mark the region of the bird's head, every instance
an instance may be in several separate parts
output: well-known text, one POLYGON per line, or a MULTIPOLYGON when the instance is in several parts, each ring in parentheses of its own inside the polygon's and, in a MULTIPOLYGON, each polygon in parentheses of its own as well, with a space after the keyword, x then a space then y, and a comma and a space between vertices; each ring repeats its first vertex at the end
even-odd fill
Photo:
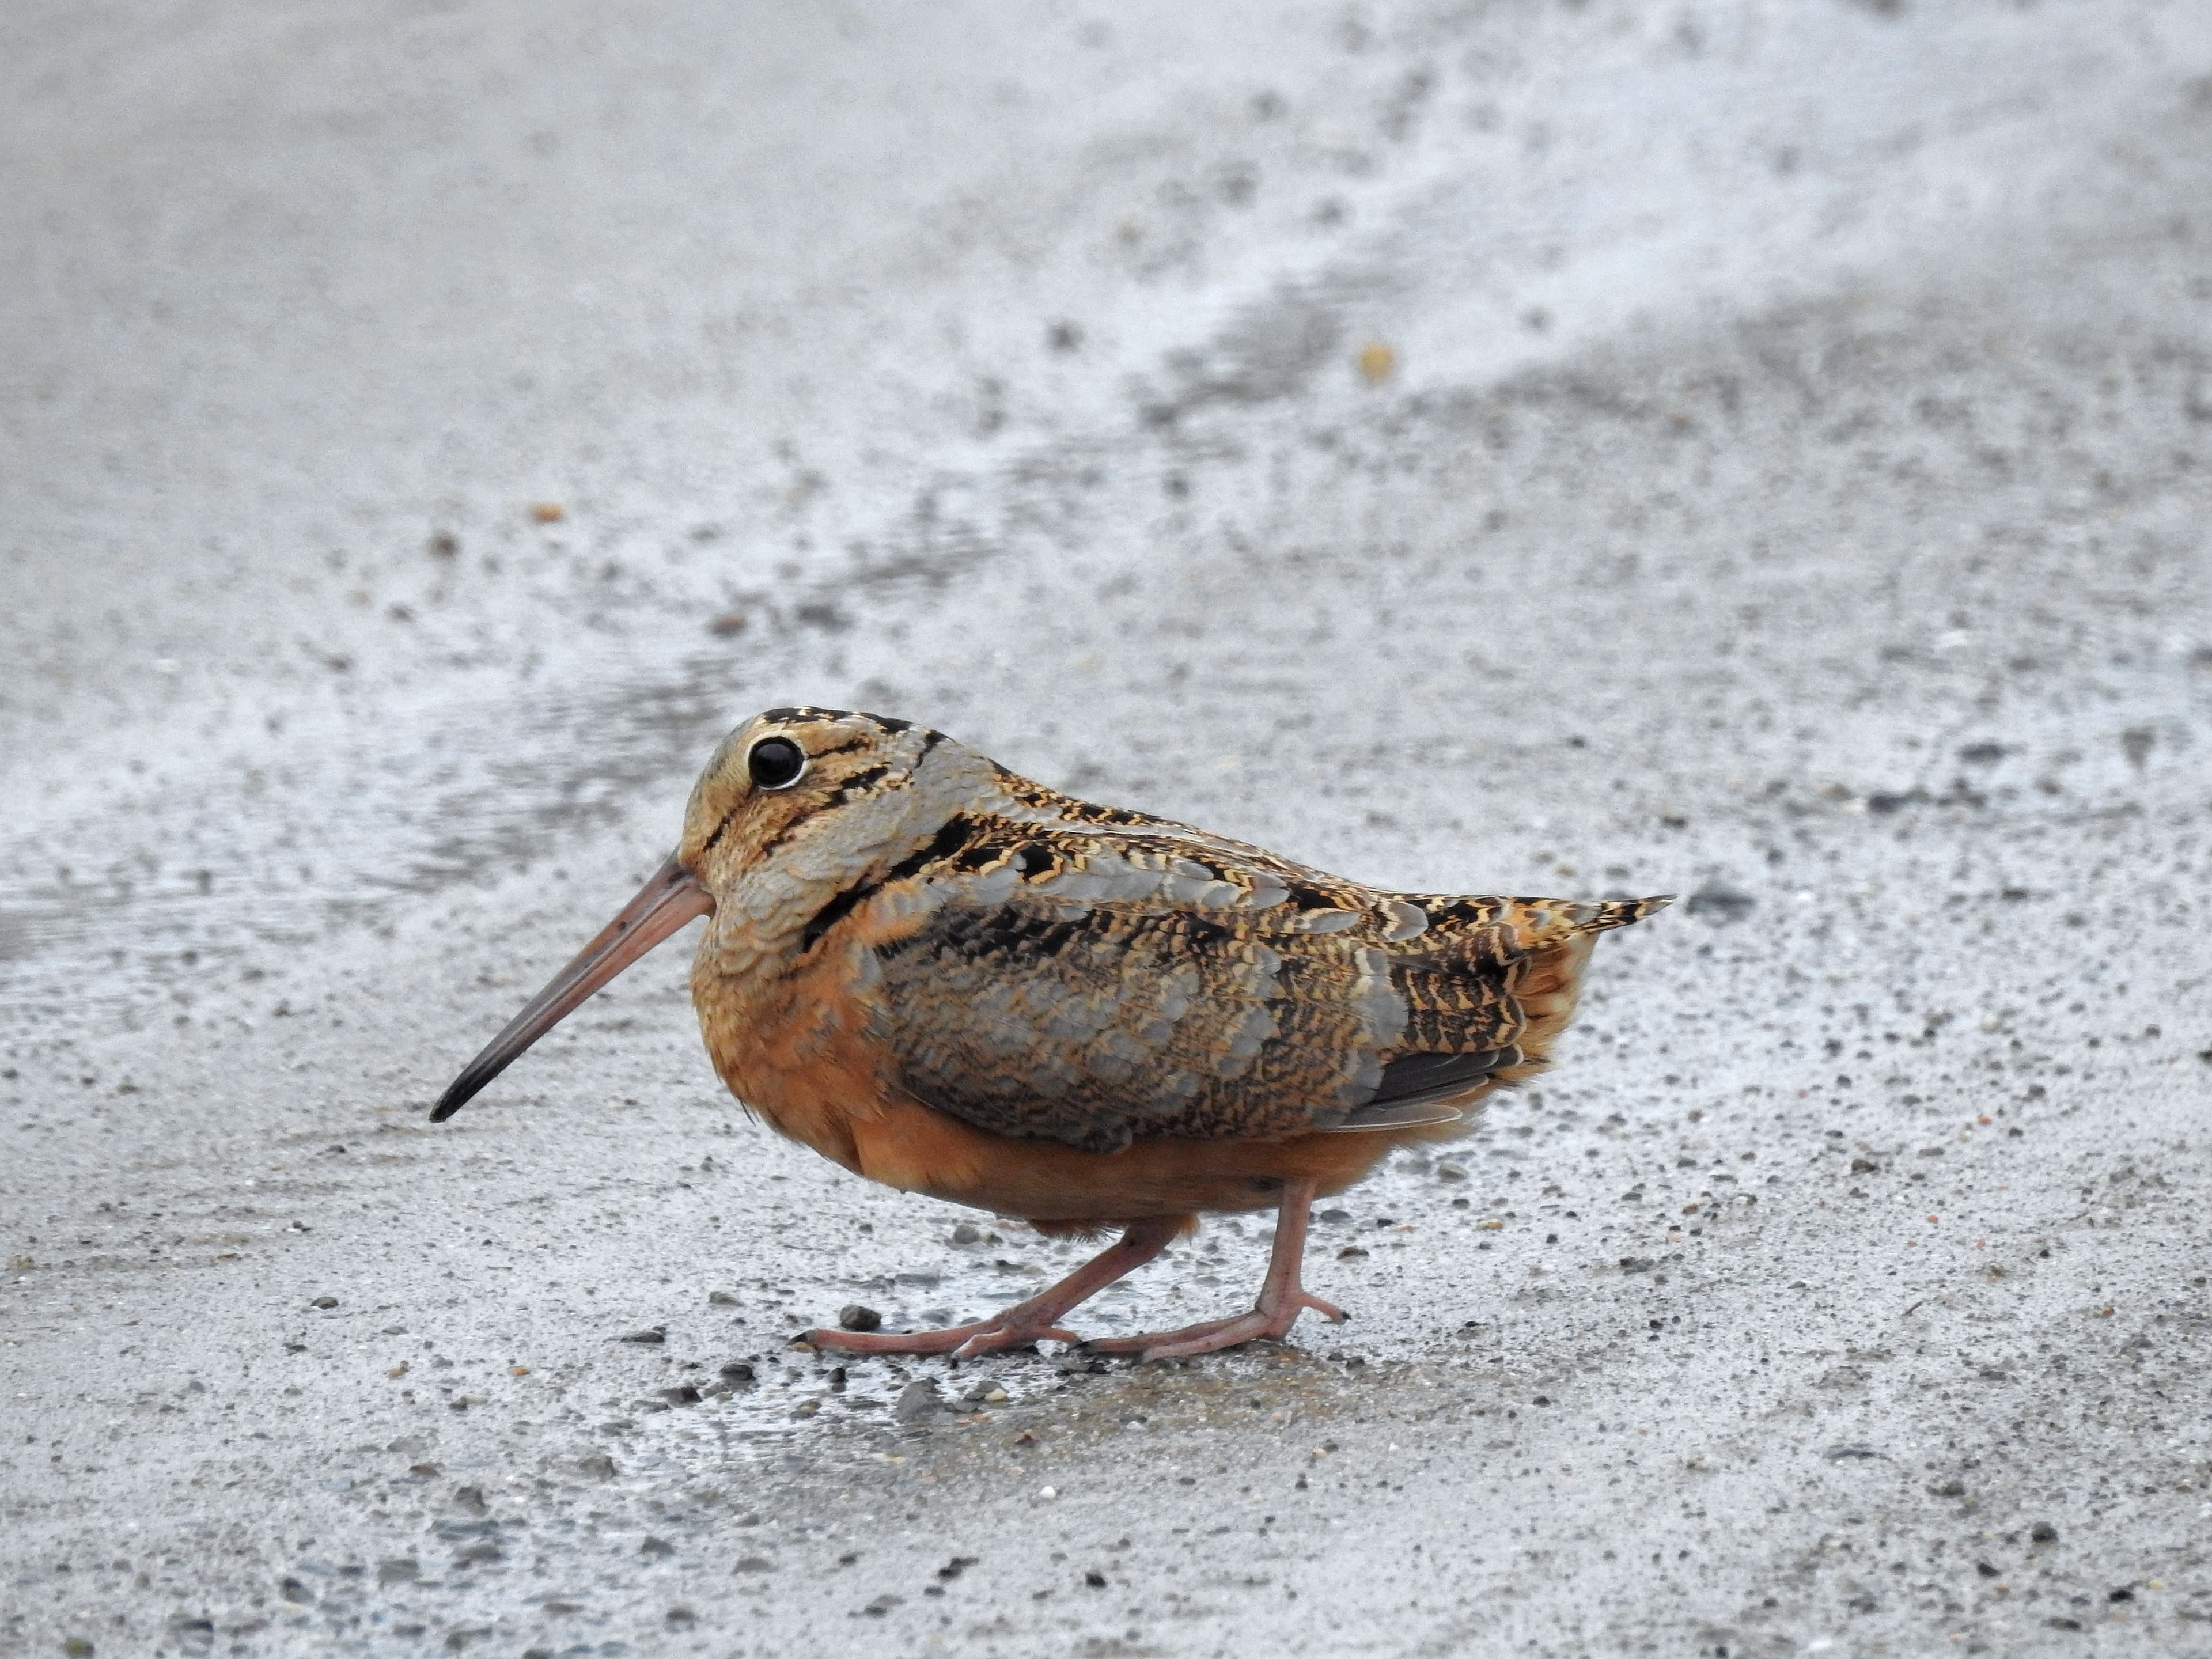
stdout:
POLYGON ((842 873, 868 852, 888 826, 909 816, 916 772, 939 746, 959 750, 939 734, 886 716, 799 707, 770 710, 740 725, 722 741, 691 792, 676 857, 717 900, 726 900, 774 869, 842 873))
POLYGON ((457 1077, 432 1111, 433 1121, 448 1118, 559 1021, 645 954, 702 915, 757 933, 803 922, 807 895, 842 889, 884 854, 935 829, 993 769, 991 764, 933 732, 884 716, 798 707, 769 710, 740 725, 720 744, 692 791, 678 850, 604 930, 541 991, 457 1077))

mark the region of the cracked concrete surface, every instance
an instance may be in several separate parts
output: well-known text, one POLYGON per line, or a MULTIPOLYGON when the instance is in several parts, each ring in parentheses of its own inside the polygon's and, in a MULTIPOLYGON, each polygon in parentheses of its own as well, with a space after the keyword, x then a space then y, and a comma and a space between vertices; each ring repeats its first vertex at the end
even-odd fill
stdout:
MULTIPOLYGON (((1 25, 0 677, 0 1653, 2212 1653, 2212 1480, 2203 762, 2212 697, 2212 18, 2194 4, 1589 4, 1577 6, 726 8, 15 8, 1 25), (1317 1224, 1310 1282, 1356 1316, 1242 1355, 1144 1369, 1060 1355, 837 1365, 787 1340, 854 1302, 898 1324, 973 1317, 1061 1267, 1074 1247, 860 1183, 757 1127, 714 1085, 670 948, 592 1004, 449 1126, 422 1116, 449 1074, 665 854, 693 769, 746 713, 800 699, 922 719, 1053 783, 1213 826, 1368 879, 1431 890, 1682 891, 1686 903, 1602 945, 1559 1068, 1454 1145, 1400 1158, 1317 1224)), ((1250 1219, 1214 1225, 1083 1312, 1085 1330, 1133 1330, 1238 1305, 1267 1247, 1250 1219)))

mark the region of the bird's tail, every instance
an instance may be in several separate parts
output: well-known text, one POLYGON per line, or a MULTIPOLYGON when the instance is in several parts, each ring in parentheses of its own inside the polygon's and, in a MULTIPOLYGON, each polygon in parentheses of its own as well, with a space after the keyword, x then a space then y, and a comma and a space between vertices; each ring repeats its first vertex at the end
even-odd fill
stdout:
POLYGON ((1513 990, 1526 1022, 1518 1041, 1524 1057, 1522 1065, 1500 1076, 1501 1082, 1517 1083, 1538 1073, 1548 1065, 1554 1043, 1575 1015, 1583 972, 1599 933, 1644 920, 1672 902, 1673 895, 1644 898, 1576 902, 1559 907, 1569 927, 1565 939, 1532 951, 1522 965, 1513 990))
POLYGON ((1637 899, 1613 899, 1581 902, 1570 907, 1570 915, 1577 932, 1592 933, 1625 927, 1644 920, 1672 903, 1675 896, 1671 894, 1637 899))

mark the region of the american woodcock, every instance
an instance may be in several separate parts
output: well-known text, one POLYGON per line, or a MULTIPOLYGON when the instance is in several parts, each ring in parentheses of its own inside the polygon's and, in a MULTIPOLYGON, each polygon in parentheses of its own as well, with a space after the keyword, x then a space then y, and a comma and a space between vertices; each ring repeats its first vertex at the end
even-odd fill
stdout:
POLYGON ((431 1114, 447 1120, 547 1030, 656 945, 702 915, 709 920, 690 972, 693 995, 713 1065, 734 1095, 775 1129, 872 1181, 1029 1221, 1050 1236, 1121 1231, 1119 1241, 1042 1294, 974 1325, 902 1334, 814 1331, 817 1346, 878 1352, 969 1354, 1074 1336, 1059 1323, 1079 1303, 1155 1256, 1203 1212, 1278 1210, 1271 1264, 1252 1311, 1169 1332, 1094 1342, 1091 1349, 1173 1358, 1285 1335, 1304 1309, 1346 1316, 1303 1288, 1299 1270, 1311 1200, 1356 1183, 1395 1146, 1461 1129, 1489 1092, 1539 1073, 1569 1019, 1596 934, 1650 916, 1668 898, 1596 902, 1380 892, 1188 825, 1084 802, 1021 777, 935 731, 870 714, 800 707, 763 713, 725 739, 691 793, 678 849, 623 910, 459 1074, 431 1114))

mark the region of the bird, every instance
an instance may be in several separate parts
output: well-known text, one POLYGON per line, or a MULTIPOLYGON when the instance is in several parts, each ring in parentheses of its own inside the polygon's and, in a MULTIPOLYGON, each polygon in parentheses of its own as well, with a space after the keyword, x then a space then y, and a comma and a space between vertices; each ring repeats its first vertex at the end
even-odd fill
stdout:
POLYGON ((1045 1236, 1115 1242, 1042 1293, 974 1323, 906 1332, 816 1329, 798 1339, 822 1350, 963 1357, 1080 1339, 1061 1322, 1085 1300, 1154 1258, 1206 1215, 1276 1211, 1271 1258, 1252 1310, 1171 1330, 1090 1340, 1089 1352, 1177 1359, 1286 1336, 1304 1311, 1348 1317, 1304 1287, 1300 1269, 1311 1205, 1356 1184, 1395 1147, 1464 1131, 1489 1095, 1541 1072, 1570 1019, 1596 935, 1650 917, 1672 897, 1589 900, 1403 893, 1371 888, 1182 823, 1082 800, 1018 775, 944 734, 895 717, 791 706, 755 715, 721 741, 690 795, 678 848, 622 910, 457 1076, 429 1115, 446 1121, 552 1026, 656 945, 703 917, 690 984, 710 1062, 732 1094, 773 1129, 874 1182, 1028 1222, 1045 1236))

